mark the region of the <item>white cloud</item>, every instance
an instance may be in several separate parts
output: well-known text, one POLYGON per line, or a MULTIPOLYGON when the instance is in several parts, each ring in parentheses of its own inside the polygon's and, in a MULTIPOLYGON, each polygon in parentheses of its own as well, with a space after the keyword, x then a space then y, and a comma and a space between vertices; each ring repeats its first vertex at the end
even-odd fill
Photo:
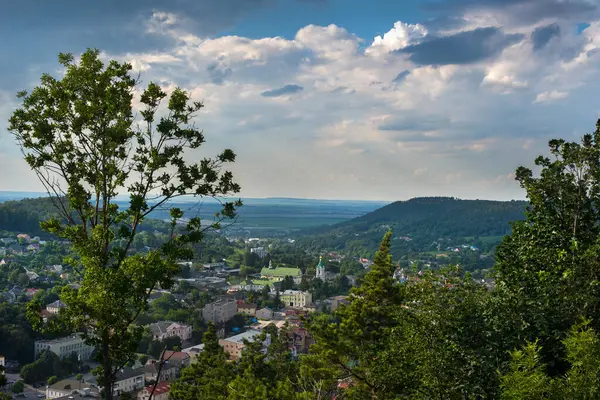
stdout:
POLYGON ((397 21, 392 29, 387 32, 382 36, 377 36, 375 37, 371 46, 374 49, 382 49, 388 52, 398 50, 410 45, 418 43, 428 35, 428 31, 425 26, 418 24, 409 24, 401 21, 397 21))
POLYGON ((535 99, 534 103, 543 103, 550 102, 562 99, 568 97, 568 93, 560 91, 554 90, 551 91, 546 91, 538 94, 535 99))

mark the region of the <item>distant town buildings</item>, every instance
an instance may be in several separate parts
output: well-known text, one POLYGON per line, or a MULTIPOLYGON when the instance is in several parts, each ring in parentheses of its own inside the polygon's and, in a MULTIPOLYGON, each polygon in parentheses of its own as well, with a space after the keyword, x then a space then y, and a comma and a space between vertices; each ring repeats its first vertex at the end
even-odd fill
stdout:
POLYGON ((273 317, 273 310, 267 307, 261 309, 256 312, 256 316, 258 319, 265 320, 271 320, 273 317))
POLYGON ((152 385, 147 386, 142 389, 138 394, 137 400, 149 400, 151 396, 153 400, 168 400, 169 395, 170 391, 170 382, 159 382, 156 386, 152 385))
MULTIPOLYGON (((220 339, 219 343, 223 348, 225 352, 231 360, 237 360, 240 356, 242 352, 245 347, 244 340, 246 340, 249 342, 253 342, 258 339, 262 332, 253 330, 250 330, 243 333, 224 339, 220 339)), ((265 352, 271 342, 270 334, 266 334, 266 338, 263 342, 263 349, 265 352)))
POLYGON ((254 248, 251 248, 250 252, 255 254, 262 259, 263 258, 265 258, 269 254, 267 250, 263 247, 258 247, 254 248))
POLYGON ((150 324, 149 328, 153 336, 154 340, 163 340, 167 338, 176 336, 180 338, 182 342, 189 340, 192 336, 192 328, 191 326, 175 322, 167 321, 159 321, 159 322, 150 324))
POLYGON ((298 307, 302 308, 312 304, 312 296, 310 292, 306 292, 297 290, 286 290, 280 294, 280 299, 283 304, 288 307, 298 307))
POLYGON ((261 279, 268 279, 273 281, 278 282, 282 281, 286 276, 291 276, 296 284, 301 283, 302 277, 302 273, 299 268, 291 267, 280 267, 274 268, 270 262, 268 267, 262 268, 261 273, 261 279))
POLYGON ((89 360, 94 349, 94 347, 85 344, 81 334, 76 334, 71 336, 50 340, 39 340, 34 343, 34 355, 37 359, 41 353, 46 350, 51 351, 61 358, 69 357, 72 353, 76 353, 80 360, 85 361, 89 360))
POLYGON ((99 393, 96 391, 92 392, 89 384, 72 379, 66 379, 55 382, 53 385, 46 386, 46 399, 57 399, 69 396, 73 397, 78 394, 83 397, 95 397, 99 398, 99 393))
POLYGON ((316 267, 316 274, 315 278, 324 281, 326 280, 326 276, 325 267, 322 260, 322 256, 319 257, 319 262, 316 267))
POLYGON ((126 367, 119 371, 116 375, 113 390, 114 395, 118 396, 124 393, 130 393, 134 391, 139 390, 143 388, 145 384, 145 373, 143 368, 134 369, 126 367))
POLYGON ((256 315, 257 305, 253 303, 238 303, 237 306, 237 312, 241 314, 249 315, 254 316, 256 315))
POLYGON ((58 314, 61 309, 66 307, 66 304, 60 301, 61 300, 56 300, 46 306, 46 310, 51 314, 58 314))
POLYGON ((237 309, 237 304, 235 300, 231 299, 221 299, 219 300, 208 304, 203 308, 202 312, 203 320, 215 323, 223 323, 229 320, 235 316, 237 309))

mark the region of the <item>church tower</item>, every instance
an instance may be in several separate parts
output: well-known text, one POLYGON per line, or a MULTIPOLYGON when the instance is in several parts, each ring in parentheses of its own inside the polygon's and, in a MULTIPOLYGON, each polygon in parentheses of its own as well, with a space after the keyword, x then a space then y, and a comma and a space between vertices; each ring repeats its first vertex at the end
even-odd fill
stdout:
POLYGON ((316 267, 316 274, 315 278, 318 279, 322 279, 320 280, 325 281, 325 267, 322 261, 322 256, 320 256, 318 265, 316 267))

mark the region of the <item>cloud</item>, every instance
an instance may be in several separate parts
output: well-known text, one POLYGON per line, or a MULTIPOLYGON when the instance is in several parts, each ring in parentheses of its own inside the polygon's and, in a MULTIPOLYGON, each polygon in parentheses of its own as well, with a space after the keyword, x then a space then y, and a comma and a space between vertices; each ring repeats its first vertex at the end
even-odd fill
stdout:
POLYGON ((393 80, 394 83, 401 83, 410 75, 410 71, 409 70, 405 70, 398 73, 398 74, 393 80))
POLYGON ((554 90, 550 91, 548 91, 540 93, 536 96, 534 103, 545 103, 554 101, 562 99, 568 97, 568 93, 554 90))
POLYGON ((399 21, 395 23, 393 28, 382 36, 375 37, 371 46, 372 48, 382 48, 388 51, 398 50, 421 41, 427 36, 428 32, 424 25, 418 24, 410 24, 399 21))
POLYGON ((558 24, 554 23, 552 24, 535 28, 531 35, 531 40, 533 44, 533 50, 537 51, 545 47, 552 38, 560 35, 560 28, 558 24))
POLYGON ((218 62, 213 62, 206 67, 206 71, 208 72, 211 82, 219 85, 224 83, 224 80, 232 74, 231 68, 225 67, 221 67, 218 62))
POLYGON ((437 65, 460 64, 469 64, 479 62, 493 57, 501 53, 505 48, 522 40, 525 35, 519 34, 505 34, 499 28, 493 27, 486 27, 458 33, 450 36, 432 38, 419 44, 406 47, 400 50, 401 53, 406 53, 410 55, 410 60, 419 65, 437 65))
POLYGON ((457 0, 446 0, 441 2, 429 3, 426 8, 432 10, 459 13, 463 13, 470 16, 486 14, 491 15, 499 22, 504 24, 531 25, 546 20, 578 20, 587 20, 598 16, 598 2, 587 0, 457 0))
POLYGON ((261 93, 261 96, 266 97, 277 97, 286 95, 290 94, 294 94, 302 91, 304 87, 297 85, 293 84, 289 84, 279 88, 265 91, 261 93))
POLYGON ((378 127, 378 129, 384 131, 401 131, 424 132, 438 130, 447 127, 450 123, 450 118, 433 115, 426 116, 412 113, 412 115, 400 117, 387 116, 382 119, 382 123, 378 127))

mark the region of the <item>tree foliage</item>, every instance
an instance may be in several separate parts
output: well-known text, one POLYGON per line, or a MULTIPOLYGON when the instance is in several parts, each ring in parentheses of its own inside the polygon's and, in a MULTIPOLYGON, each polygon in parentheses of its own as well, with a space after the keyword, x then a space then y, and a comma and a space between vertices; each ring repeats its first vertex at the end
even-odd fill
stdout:
MULTIPOLYGON (((184 216, 181 210, 170 206, 170 200, 180 196, 225 196, 240 191, 230 171, 222 171, 223 166, 235 160, 234 151, 225 150, 214 158, 204 158, 197 162, 187 162, 189 151, 197 151, 205 141, 203 133, 194 126, 193 119, 203 106, 201 102, 193 102, 185 91, 175 88, 169 95, 154 83, 150 83, 138 99, 140 119, 136 119, 133 104, 137 82, 131 75, 131 64, 114 61, 103 63, 98 50, 87 50, 77 62, 71 54, 59 54, 59 61, 66 73, 59 79, 44 73, 39 87, 19 94, 22 104, 10 118, 10 128, 25 155, 25 159, 44 185, 60 215, 40 224, 44 230, 71 242, 76 256, 71 261, 82 278, 79 290, 65 288, 60 297, 68 306, 61 314, 62 322, 74 330, 85 329, 88 343, 98 347, 100 382, 110 400, 116 372, 132 358, 142 331, 132 325, 139 313, 146 308, 150 290, 159 287, 170 287, 179 268, 175 261, 191 257, 190 244, 201 240, 204 229, 199 218, 193 216, 181 229, 178 224, 184 216), (151 212, 162 207, 170 207, 171 229, 169 238, 161 247, 143 254, 130 252, 140 225, 151 212), (121 192, 129 192, 129 205, 120 208, 115 198, 121 192)), ((234 217, 239 202, 226 202, 212 225, 217 228, 222 219, 234 217)), ((40 328, 39 308, 31 307, 30 316, 36 327, 40 328)))

